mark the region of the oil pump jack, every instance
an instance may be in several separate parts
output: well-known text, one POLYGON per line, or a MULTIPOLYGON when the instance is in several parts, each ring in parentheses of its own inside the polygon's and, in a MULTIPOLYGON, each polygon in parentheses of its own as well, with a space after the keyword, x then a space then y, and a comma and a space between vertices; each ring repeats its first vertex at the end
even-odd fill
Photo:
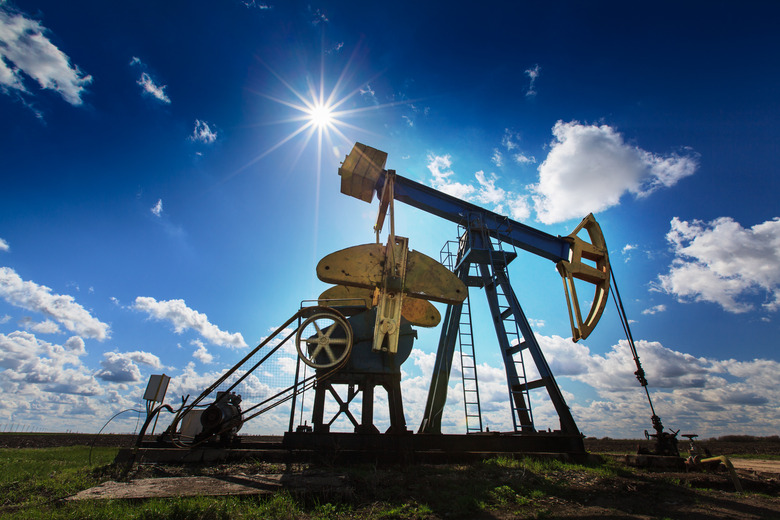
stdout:
MULTIPOLYGON (((518 248, 553 261, 562 277, 574 341, 585 338, 593 331, 606 306, 610 283, 609 257, 602 232, 593 215, 588 215, 567 237, 553 236, 406 178, 384 168, 388 154, 357 142, 339 170, 342 193, 370 203, 376 193, 380 203, 375 228, 378 243, 357 246, 328 255, 317 266, 319 279, 339 285, 320 295, 321 304, 334 297, 359 297, 376 309, 371 351, 388 359, 398 354, 398 342, 405 322, 427 327, 438 323, 438 312, 426 299, 447 303, 424 414, 417 433, 436 435, 442 433, 442 419, 456 346, 460 339, 462 371, 472 371, 476 384, 472 331, 464 331, 464 322, 470 330, 470 300, 478 289, 484 289, 504 364, 514 429, 505 436, 525 448, 567 452, 583 451, 581 435, 509 281, 507 266, 518 254, 505 247, 518 248), (393 216, 396 200, 457 224, 461 230, 457 244, 446 255, 450 270, 434 269, 434 260, 408 249, 408 239, 395 235, 393 216), (553 432, 536 431, 529 399, 531 391, 546 392, 558 415, 561 428, 553 432), (574 280, 591 285, 594 289, 591 308, 583 318, 574 280), (387 246, 379 245, 379 235, 389 214, 390 228, 387 246), (539 377, 531 382, 526 379, 526 365, 533 362, 539 377), (463 356, 464 342, 473 349, 463 356), (587 241, 578 235, 587 233, 587 241)), ((479 412, 469 414, 469 405, 479 406, 477 388, 467 389, 463 381, 467 417, 479 417, 479 412)), ((403 429, 399 419, 389 430, 399 434, 403 429)), ((461 439, 454 446, 467 446, 475 443, 461 439)), ((469 427, 474 432, 482 430, 481 425, 469 427)))
POLYGON ((552 261, 562 278, 574 342, 587 337, 597 324, 607 303, 611 274, 607 249, 601 229, 593 216, 588 214, 569 236, 554 236, 416 182, 385 168, 388 154, 357 142, 339 169, 342 193, 370 203, 375 196, 380 200, 375 227, 376 242, 347 248, 326 256, 317 264, 318 279, 335 285, 321 294, 314 304, 304 305, 286 322, 188 404, 185 399, 162 438, 181 448, 216 442, 230 445, 243 424, 285 402, 291 402, 290 423, 282 444, 285 450, 342 450, 382 452, 549 452, 585 454, 583 440, 509 280, 508 266, 517 256, 516 248, 552 261), (485 292, 505 369, 513 431, 487 433, 482 427, 470 311, 471 301, 480 289, 485 292), (407 428, 401 393, 401 364, 409 357, 417 334, 413 327, 433 327, 443 322, 423 418, 415 435, 407 428), (409 239, 395 234, 394 201, 402 202, 458 225, 459 239, 445 247, 441 262, 409 248, 409 239), (294 341, 298 356, 294 385, 249 406, 234 390, 287 342, 294 341), (460 347, 467 434, 442 434, 442 420, 457 343, 460 347), (547 396, 559 418, 559 429, 539 430, 534 422, 530 394, 547 396), (377 386, 387 390, 390 426, 383 436, 374 424, 374 391, 377 386), (310 420, 295 428, 296 400, 309 390, 315 391, 310 420), (593 288, 591 308, 583 315, 574 280, 593 288), (354 432, 330 432, 332 423, 342 414, 354 425, 354 432), (386 245, 378 240, 387 219, 390 228, 386 245), (444 319, 430 301, 447 304, 444 319), (360 418, 349 408, 361 396, 360 418), (200 404, 216 394, 214 404, 200 404), (346 385, 346 398, 337 392, 346 385), (208 406, 197 416, 194 409, 208 406), (529 382, 528 373, 539 375, 529 382))

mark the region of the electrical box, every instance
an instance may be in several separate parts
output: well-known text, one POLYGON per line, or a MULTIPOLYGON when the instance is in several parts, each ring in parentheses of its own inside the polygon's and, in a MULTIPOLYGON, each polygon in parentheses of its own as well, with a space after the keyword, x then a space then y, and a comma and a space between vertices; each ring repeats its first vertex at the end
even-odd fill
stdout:
POLYGON ((157 402, 162 403, 165 397, 170 379, 170 376, 163 374, 159 375, 151 375, 144 395, 144 400, 151 402, 157 402))

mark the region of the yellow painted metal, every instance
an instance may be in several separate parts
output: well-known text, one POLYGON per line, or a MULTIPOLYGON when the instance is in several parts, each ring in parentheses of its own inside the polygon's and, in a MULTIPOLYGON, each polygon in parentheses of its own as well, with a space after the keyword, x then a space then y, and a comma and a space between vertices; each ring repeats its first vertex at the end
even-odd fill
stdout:
POLYGON ((365 244, 354 246, 337 251, 326 256, 318 263, 316 270, 318 278, 323 281, 329 283, 372 289, 381 285, 383 280, 386 246, 381 244, 365 244))
POLYGON ((356 143, 350 153, 345 159, 338 171, 341 178, 341 192, 348 195, 370 203, 378 181, 387 160, 387 153, 383 152, 360 143, 356 143))
POLYGON ((320 306, 343 305, 352 305, 359 306, 364 305, 368 309, 373 308, 373 298, 374 290, 360 287, 352 287, 344 285, 336 285, 319 294, 318 303, 320 306))
MULTIPOLYGON (((372 289, 383 285, 384 266, 386 262, 386 245, 378 244, 364 244, 337 251, 326 256, 317 264, 317 275, 320 280, 328 283, 372 289)), ((461 303, 467 297, 467 290, 464 284, 450 271, 436 260, 416 251, 409 251, 407 258, 406 277, 402 290, 406 294, 422 299, 451 304, 461 303)))
POLYGON ((558 262, 557 268, 562 277, 567 301, 572 333, 572 338, 575 342, 588 337, 598 323, 607 303, 610 284, 610 271, 608 251, 601 228, 592 214, 588 214, 566 239, 570 244, 570 260, 558 262), (586 318, 583 320, 574 280, 576 279, 589 283, 595 286, 593 302, 586 318), (591 242, 587 242, 578 236, 584 228, 591 242), (583 263, 583 259, 590 262, 590 264, 583 263))
MULTIPOLYGON (((333 305, 355 305, 360 306, 364 305, 368 308, 374 308, 374 296, 377 290, 337 285, 323 292, 319 297, 318 305, 327 307, 333 305)), ((413 325, 423 327, 436 327, 440 322, 441 316, 438 310, 429 301, 409 296, 403 298, 401 315, 413 325)))
POLYGON ((701 464, 705 464, 709 462, 716 461, 722 462, 727 469, 737 492, 742 493, 743 489, 740 482, 735 470, 730 460, 725 456, 715 456, 717 457, 706 458, 699 461, 701 464))
POLYGON ((416 251, 410 251, 407 260, 407 269, 405 285, 405 292, 410 295, 432 301, 449 304, 458 304, 463 302, 468 295, 467 287, 458 277, 439 262, 434 259, 416 251))
POLYGON ((435 327, 441 322, 441 315, 434 305, 426 300, 409 296, 405 296, 402 306, 402 316, 413 325, 424 327, 435 327))

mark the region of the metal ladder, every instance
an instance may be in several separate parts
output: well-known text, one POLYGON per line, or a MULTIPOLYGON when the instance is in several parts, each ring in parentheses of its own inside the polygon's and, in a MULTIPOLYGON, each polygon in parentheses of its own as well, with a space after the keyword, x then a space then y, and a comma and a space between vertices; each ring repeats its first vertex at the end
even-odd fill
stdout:
POLYGON ((459 342, 461 366, 463 393, 467 433, 483 432, 483 428, 475 352, 469 297, 463 303, 459 327, 459 342))
MULTIPOLYGON (((483 432, 483 424, 482 420, 474 337, 471 317, 470 298, 467 296, 463 303, 458 326, 458 337, 461 367, 463 396, 466 427, 466 434, 483 432)), ((441 261, 449 270, 454 271, 462 249, 460 241, 448 241, 441 251, 441 261)), ((471 266, 471 271, 477 266, 471 266)))

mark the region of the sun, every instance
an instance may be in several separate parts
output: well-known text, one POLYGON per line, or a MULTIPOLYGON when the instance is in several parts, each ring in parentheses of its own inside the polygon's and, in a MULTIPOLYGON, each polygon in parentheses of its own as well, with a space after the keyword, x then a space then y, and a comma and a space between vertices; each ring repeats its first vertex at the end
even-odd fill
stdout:
POLYGON ((333 125, 334 121, 332 108, 326 104, 322 103, 317 103, 308 110, 309 119, 313 126, 319 129, 324 129, 333 125))
POLYGON ((389 103, 373 103, 366 105, 360 102, 361 97, 367 90, 373 93, 368 85, 372 78, 361 83, 350 90, 345 88, 351 75, 352 57, 337 77, 331 89, 326 88, 325 82, 324 63, 321 68, 319 81, 314 80, 306 73, 306 88, 301 90, 296 89, 291 82, 266 64, 262 63, 267 69, 288 91, 285 97, 277 97, 261 91, 255 91, 255 94, 291 109, 290 115, 280 120, 261 124, 282 124, 293 123, 294 127, 274 144, 255 156, 244 165, 227 177, 232 177, 294 139, 299 141, 296 161, 312 141, 316 147, 316 173, 318 186, 323 159, 323 150, 332 150, 334 154, 338 153, 339 145, 350 145, 355 142, 346 135, 343 131, 364 133, 368 130, 347 122, 348 119, 398 105, 411 103, 412 100, 393 101, 389 103))

